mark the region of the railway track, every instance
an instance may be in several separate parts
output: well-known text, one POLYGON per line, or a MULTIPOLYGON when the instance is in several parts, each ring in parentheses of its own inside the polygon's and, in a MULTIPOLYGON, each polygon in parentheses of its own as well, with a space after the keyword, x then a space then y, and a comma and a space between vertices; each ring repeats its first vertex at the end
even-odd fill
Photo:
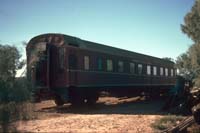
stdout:
POLYGON ((167 129, 162 132, 163 133, 173 133, 184 132, 186 129, 188 127, 194 123, 195 123, 195 121, 193 117, 194 116, 192 116, 185 118, 185 119, 174 127, 170 128, 167 129))

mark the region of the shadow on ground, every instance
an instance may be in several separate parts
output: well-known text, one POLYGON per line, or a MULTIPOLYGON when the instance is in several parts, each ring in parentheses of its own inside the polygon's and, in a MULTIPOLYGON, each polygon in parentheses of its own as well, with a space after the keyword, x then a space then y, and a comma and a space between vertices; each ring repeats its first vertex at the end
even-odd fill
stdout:
MULTIPOLYGON (((52 103, 48 103, 48 106, 44 106, 44 105, 40 108, 39 106, 36 112, 57 113, 64 114, 68 113, 73 114, 82 114, 86 115, 97 114, 118 114, 137 115, 164 115, 167 113, 162 111, 161 110, 164 104, 164 100, 163 99, 147 100, 143 99, 145 98, 134 97, 136 98, 127 98, 125 97, 120 99, 111 97, 112 98, 106 97, 101 97, 98 102, 94 105, 93 106, 85 105, 83 106, 75 107, 70 104, 65 104, 64 106, 58 107, 54 104, 53 105, 53 101, 46 101, 46 102, 50 102, 52 103)), ((39 103, 41 104, 45 104, 45 101, 44 103, 39 103)))

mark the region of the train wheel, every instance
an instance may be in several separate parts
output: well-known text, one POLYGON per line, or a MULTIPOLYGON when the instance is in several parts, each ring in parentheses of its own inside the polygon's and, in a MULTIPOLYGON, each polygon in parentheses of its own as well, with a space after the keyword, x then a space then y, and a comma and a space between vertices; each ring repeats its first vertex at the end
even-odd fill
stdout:
POLYGON ((86 98, 88 106, 89 105, 94 105, 98 99, 99 97, 99 93, 97 92, 93 92, 95 93, 90 93, 86 98))
POLYGON ((61 106, 64 105, 64 102, 60 96, 56 96, 54 100, 54 101, 57 106, 61 106))
POLYGON ((73 98, 72 97, 70 101, 73 106, 80 106, 84 104, 84 99, 81 97, 77 97, 77 96, 73 98))
POLYGON ((83 100, 85 100, 82 93, 78 90, 74 88, 69 91, 69 94, 70 98, 69 96, 70 101, 69 102, 74 106, 79 106, 83 105, 85 101, 83 100))

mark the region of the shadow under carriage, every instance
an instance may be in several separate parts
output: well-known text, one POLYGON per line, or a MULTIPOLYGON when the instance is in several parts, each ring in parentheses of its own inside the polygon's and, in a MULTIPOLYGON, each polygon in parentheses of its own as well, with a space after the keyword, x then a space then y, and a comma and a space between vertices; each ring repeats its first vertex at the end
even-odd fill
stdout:
POLYGON ((57 113, 63 114, 67 113, 78 114, 84 114, 88 115, 97 114, 118 114, 137 115, 162 115, 167 114, 167 112, 163 112, 161 109, 163 106, 165 101, 163 100, 165 99, 149 100, 144 98, 146 97, 135 97, 131 98, 125 97, 121 98, 107 97, 101 97, 98 102, 94 105, 93 106, 89 105, 79 106, 74 106, 70 104, 66 104, 63 106, 56 106, 56 105, 49 107, 45 107, 39 110, 38 111, 38 112, 57 113))

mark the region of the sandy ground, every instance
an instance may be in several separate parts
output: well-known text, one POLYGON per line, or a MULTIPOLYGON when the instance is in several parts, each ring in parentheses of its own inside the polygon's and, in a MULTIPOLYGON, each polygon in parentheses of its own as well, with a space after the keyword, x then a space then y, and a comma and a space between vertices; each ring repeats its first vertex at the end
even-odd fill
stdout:
POLYGON ((38 117, 39 119, 28 121, 21 121, 16 123, 18 131, 27 132, 86 132, 132 132, 139 132, 143 133, 145 132, 150 133, 148 132, 153 132, 151 125, 156 119, 161 118, 163 114, 160 110, 163 104, 163 100, 145 101, 138 97, 134 98, 122 98, 104 97, 99 99, 98 103, 93 107, 89 107, 87 106, 78 108, 72 107, 69 103, 61 107, 56 107, 53 101, 45 101, 41 103, 36 104, 35 109, 41 116, 38 117))

